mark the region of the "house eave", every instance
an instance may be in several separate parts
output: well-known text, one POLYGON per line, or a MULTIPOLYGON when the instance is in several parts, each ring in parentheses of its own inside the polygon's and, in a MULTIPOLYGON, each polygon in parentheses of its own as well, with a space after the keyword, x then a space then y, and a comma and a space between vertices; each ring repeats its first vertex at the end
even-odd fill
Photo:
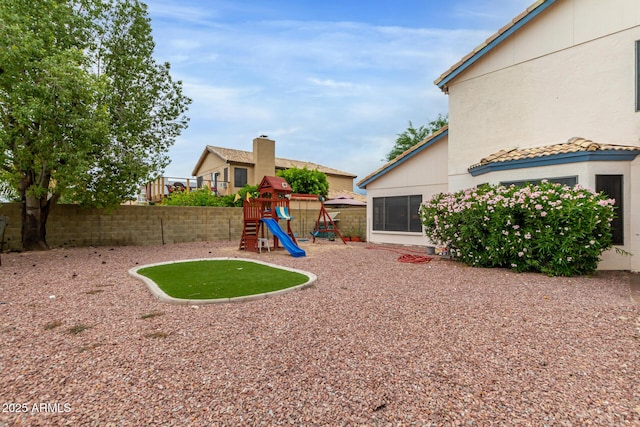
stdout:
POLYGON ((545 0, 533 8, 520 19, 515 22, 503 32, 489 38, 485 46, 476 48, 470 55, 468 59, 464 60, 456 67, 447 72, 434 82, 444 93, 448 93, 448 84, 459 75, 508 38, 555 3, 558 0, 545 0))
POLYGON ((510 161, 488 163, 483 165, 469 167, 468 172, 474 177, 488 173, 498 171, 557 165, 582 162, 601 161, 632 161, 640 154, 640 150, 626 151, 607 150, 595 152, 582 152, 566 153, 528 159, 508 160, 510 161))
POLYGON ((196 164, 192 171, 192 176, 197 176, 200 168, 205 159, 210 152, 209 146, 207 146, 203 151, 196 164))
POLYGON ((398 160, 395 160, 383 167, 378 171, 368 177, 366 177, 361 181, 356 184, 360 189, 366 189, 366 186, 379 178, 415 156, 446 136, 448 136, 448 126, 442 132, 437 132, 425 143, 419 147, 408 153, 398 160))

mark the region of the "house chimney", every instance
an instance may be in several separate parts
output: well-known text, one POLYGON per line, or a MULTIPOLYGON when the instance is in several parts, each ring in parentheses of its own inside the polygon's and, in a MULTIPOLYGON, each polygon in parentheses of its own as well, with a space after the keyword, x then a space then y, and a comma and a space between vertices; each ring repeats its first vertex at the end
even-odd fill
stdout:
POLYGON ((270 139, 265 135, 261 135, 261 136, 253 140, 253 151, 254 173, 254 185, 258 185, 260 183, 264 176, 275 176, 275 141, 270 139))

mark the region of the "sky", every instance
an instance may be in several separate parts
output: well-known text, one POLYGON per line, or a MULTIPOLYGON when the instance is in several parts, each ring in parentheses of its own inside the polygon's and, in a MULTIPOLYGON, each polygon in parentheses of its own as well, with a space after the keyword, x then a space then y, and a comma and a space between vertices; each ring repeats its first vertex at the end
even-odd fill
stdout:
POLYGON ((407 129, 410 121, 416 128, 448 113, 448 98, 433 83, 441 74, 530 5, 534 0, 312 0, 147 0, 156 49, 155 60, 170 63, 173 78, 182 81, 185 92, 193 101, 187 114, 191 121, 169 152, 171 163, 165 170, 165 176, 188 178, 207 144, 251 151, 253 138, 264 135, 276 141, 276 156, 320 164, 357 175, 354 184, 382 166, 398 135, 407 129))

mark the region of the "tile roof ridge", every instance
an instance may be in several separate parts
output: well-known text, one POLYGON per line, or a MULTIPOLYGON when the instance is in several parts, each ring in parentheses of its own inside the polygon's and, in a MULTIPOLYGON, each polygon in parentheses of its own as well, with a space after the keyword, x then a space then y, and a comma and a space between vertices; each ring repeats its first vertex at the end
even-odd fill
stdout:
POLYGON ((586 150, 587 151, 595 151, 601 149, 601 144, 600 144, 589 139, 584 138, 580 137, 573 137, 568 140, 566 144, 573 145, 586 150))
POLYGON ((489 164, 515 160, 532 159, 550 156, 563 155, 573 153, 603 151, 640 151, 640 146, 634 145, 627 145, 598 143, 582 137, 572 137, 565 142, 532 147, 521 148, 503 149, 488 155, 483 158, 477 163, 472 165, 469 169, 472 169, 489 164))

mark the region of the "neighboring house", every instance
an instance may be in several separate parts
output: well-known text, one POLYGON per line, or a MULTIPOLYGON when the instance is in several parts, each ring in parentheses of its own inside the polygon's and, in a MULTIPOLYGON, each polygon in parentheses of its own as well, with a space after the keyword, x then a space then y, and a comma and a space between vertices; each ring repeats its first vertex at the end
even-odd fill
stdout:
MULTIPOLYGON (((634 256, 619 255, 614 249, 604 254, 600 269, 620 269, 640 271, 640 120, 640 2, 632 0, 539 0, 434 81, 449 98, 449 126, 447 130, 447 190, 455 191, 485 183, 504 184, 545 179, 582 186, 605 192, 616 200, 619 216, 613 226, 615 247, 631 252, 634 256)), ((386 181, 402 182, 401 174, 410 177, 420 168, 407 161, 394 168, 394 160, 383 167, 377 175, 370 175, 357 184, 367 189, 370 207, 378 203, 375 198, 413 192, 388 185, 386 181), (387 174, 394 179, 385 180, 387 174)), ((371 240, 414 243, 418 235, 386 237, 383 231, 377 230, 373 221, 369 231, 371 240)), ((423 161, 432 156, 443 159, 434 147, 424 147, 415 157, 423 161)), ((442 185, 441 180, 422 179, 412 187, 442 185)), ((423 200, 431 196, 427 192, 422 192, 423 200)))
POLYGON ((274 176, 278 170, 283 170, 293 168, 317 170, 326 174, 329 185, 330 196, 340 194, 353 194, 353 181, 356 175, 314 163, 275 157, 275 141, 264 136, 253 139, 253 148, 252 152, 208 145, 204 150, 193 170, 192 175, 196 177, 198 181, 212 182, 220 195, 234 194, 245 185, 258 185, 264 176, 274 176))

